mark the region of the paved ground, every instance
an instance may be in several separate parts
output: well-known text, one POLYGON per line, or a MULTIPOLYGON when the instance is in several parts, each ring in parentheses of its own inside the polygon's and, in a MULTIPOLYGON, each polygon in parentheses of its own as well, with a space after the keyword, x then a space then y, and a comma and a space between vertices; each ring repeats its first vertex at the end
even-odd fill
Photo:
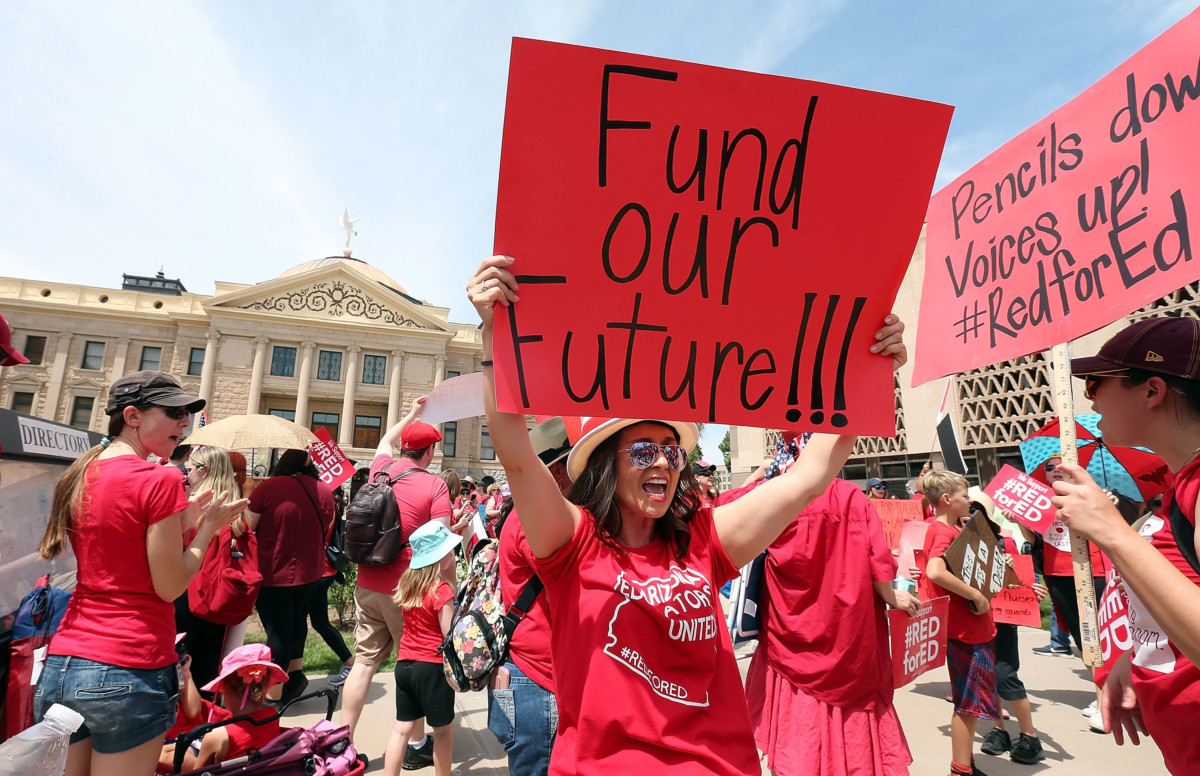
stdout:
MULTIPOLYGON (((1029 690, 1035 718, 1048 758, 1034 767, 1012 763, 1008 758, 977 754, 977 765, 991 776, 1038 774, 1093 776, 1112 774, 1163 775, 1167 773, 1156 745, 1145 740, 1141 746, 1118 747, 1111 737, 1092 733, 1079 710, 1094 697, 1080 660, 1034 655, 1029 651, 1048 642, 1047 633, 1021 628, 1022 667, 1020 673, 1029 690)), ((911 773, 915 776, 937 776, 948 773, 950 704, 943 699, 950 689, 944 668, 928 673, 897 693, 896 704, 914 759, 911 773)), ((486 693, 458 694, 454 732, 454 769, 462 774, 507 774, 506 761, 502 749, 487 728, 486 693)), ((368 773, 382 773, 382 753, 394 719, 394 687, 391 674, 377 675, 357 734, 358 746, 372 759, 368 773)), ((287 723, 310 724, 322 713, 319 701, 309 701, 287 723)), ((742 650, 738 662, 744 674, 749 662, 749 651, 742 650)), ((1015 739, 1017 727, 1014 719, 1007 726, 1015 739)), ((323 686, 323 680, 313 677, 312 688, 323 686)), ((411 774, 433 774, 432 767, 411 774)))

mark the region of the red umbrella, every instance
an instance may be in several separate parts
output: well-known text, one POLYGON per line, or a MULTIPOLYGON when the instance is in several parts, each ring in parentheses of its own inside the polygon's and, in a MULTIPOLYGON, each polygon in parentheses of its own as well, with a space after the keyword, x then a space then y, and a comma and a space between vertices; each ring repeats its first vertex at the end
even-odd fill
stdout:
MULTIPOLYGON (((1096 425, 1100 415, 1085 414, 1076 416, 1076 429, 1079 462, 1102 487, 1137 501, 1145 501, 1165 491, 1172 481, 1168 467, 1159 456, 1143 448, 1117 447, 1105 444, 1096 425)), ((1048 485, 1043 463, 1053 455, 1061 451, 1059 444, 1060 428, 1058 419, 1054 419, 1022 442, 1020 446, 1027 473, 1048 485)))

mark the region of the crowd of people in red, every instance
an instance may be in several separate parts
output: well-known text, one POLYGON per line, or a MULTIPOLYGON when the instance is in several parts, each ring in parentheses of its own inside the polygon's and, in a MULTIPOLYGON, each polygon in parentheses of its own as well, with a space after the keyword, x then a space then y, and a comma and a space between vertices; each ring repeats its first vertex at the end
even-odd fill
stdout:
MULTIPOLYGON (((497 410, 491 362, 494 305, 513 302, 519 289, 510 257, 486 259, 468 281, 467 292, 483 320, 485 416, 508 483, 477 485, 451 471, 428 472, 441 433, 420 420, 423 400, 382 437, 366 478, 392 477, 406 545, 394 563, 357 570, 353 651, 329 625, 327 593, 339 574, 324 553, 336 522, 335 499, 303 451, 289 451, 246 499, 244 458, 211 448, 193 450, 180 472, 166 465, 203 402, 164 372, 138 372, 115 381, 107 398, 108 434, 59 481, 40 553, 50 559, 70 545, 78 561, 78 583, 37 683, 35 713, 59 702, 77 710, 86 721, 71 738, 68 774, 146 774, 175 757, 171 737, 187 725, 235 714, 266 717, 308 684, 300 665, 310 618, 343 662, 342 718, 352 735, 366 709, 370 681, 387 657, 397 651, 395 727, 384 754, 385 773, 432 764, 441 776, 450 774, 454 701, 441 670, 440 646, 450 626, 461 532, 498 539, 503 598, 511 603, 538 586, 489 692, 489 727, 504 744, 512 773, 758 773, 762 756, 776 774, 906 774, 913 761, 894 704, 885 610, 916 612, 919 598, 892 585, 898 570, 871 502, 887 493, 886 483, 872 481, 865 492, 838 477, 856 438, 784 432, 773 460, 739 489, 718 494, 708 464, 687 462, 699 436, 695 423, 649 418, 585 418, 575 435, 556 417, 528 431, 525 416, 497 410), (197 614, 189 587, 212 547, 236 547, 253 535, 262 579, 255 605, 267 644, 243 646, 241 624, 216 623, 197 614), (766 550, 763 629, 744 687, 725 625, 718 589, 766 550), (175 634, 182 632, 191 660, 179 661, 175 634)), ((1150 732, 1173 774, 1200 769, 1200 742, 1178 732, 1200 709, 1200 570, 1193 542, 1200 489, 1200 322, 1172 317, 1133 324, 1071 369, 1087 386, 1108 444, 1153 448, 1174 474, 1161 508, 1134 529, 1080 466, 1054 462, 1057 516, 1117 569, 1136 626, 1147 633, 1107 676, 1097 702, 1102 725, 1121 741, 1150 732)), ((948 664, 953 702, 950 774, 980 774, 973 752, 978 719, 994 721, 983 750, 1033 764, 1043 754, 1017 671, 1015 633, 993 623, 987 598, 950 573, 944 555, 966 520, 996 518, 995 506, 961 475, 931 470, 917 483, 930 513, 919 597, 950 597, 948 664), (1021 726, 1013 745, 1001 722, 1001 700, 1009 702, 1021 726)), ((201 766, 259 746, 276 728, 230 726, 185 754, 187 764, 201 766)), ((907 359, 900 320, 887 316, 870 350, 899 368, 907 359)), ((1043 564, 1050 596, 1069 610, 1062 566, 1047 552, 1043 564)), ((1079 640, 1078 614, 1066 627, 1079 640)))

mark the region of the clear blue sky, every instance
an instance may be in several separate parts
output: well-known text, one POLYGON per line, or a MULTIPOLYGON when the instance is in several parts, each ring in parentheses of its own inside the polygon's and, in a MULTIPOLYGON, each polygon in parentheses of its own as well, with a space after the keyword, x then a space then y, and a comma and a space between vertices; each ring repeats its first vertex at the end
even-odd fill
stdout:
MULTIPOLYGON (((475 320, 461 288, 470 269, 490 252, 510 40, 514 36, 533 37, 841 84, 946 103, 957 107, 938 178, 939 187, 1100 78, 1192 9, 1192 3, 1145 0, 1036 2, 854 2, 790 0, 682 2, 543 0, 536 2, 279 1, 47 2, 15 0, 0 7, 0 275, 118 287, 121 272, 178 276, 191 292, 212 293, 214 280, 261 282, 304 260, 340 253, 344 235, 336 221, 344 206, 360 219, 353 253, 396 277, 409 293, 450 309, 452 321, 475 320)), ((704 442, 707 458, 716 460, 720 426, 704 442)))

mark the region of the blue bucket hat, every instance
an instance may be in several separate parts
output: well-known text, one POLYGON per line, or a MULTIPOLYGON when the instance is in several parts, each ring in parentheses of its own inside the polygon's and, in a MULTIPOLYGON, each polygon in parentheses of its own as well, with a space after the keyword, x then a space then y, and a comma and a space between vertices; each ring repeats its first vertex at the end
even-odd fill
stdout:
POLYGON ((409 543, 413 551, 413 555, 409 567, 413 569, 419 569, 438 563, 460 543, 461 539, 450 531, 443 523, 431 521, 413 531, 409 538, 409 543))

